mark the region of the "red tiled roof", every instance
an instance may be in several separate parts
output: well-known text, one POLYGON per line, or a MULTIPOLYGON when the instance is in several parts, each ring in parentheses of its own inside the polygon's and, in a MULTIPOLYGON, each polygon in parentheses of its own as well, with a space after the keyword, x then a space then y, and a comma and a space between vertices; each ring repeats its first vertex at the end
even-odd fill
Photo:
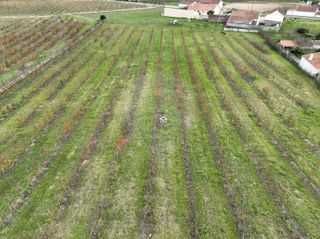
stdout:
POLYGON ((195 11, 204 12, 206 13, 211 10, 214 10, 217 5, 218 4, 209 4, 197 3, 193 3, 188 6, 188 10, 192 10, 195 11))
POLYGON ((222 0, 186 0, 184 3, 188 5, 192 4, 193 3, 209 4, 220 4, 218 3, 222 0))
POLYGON ((295 41, 291 40, 281 40, 278 44, 283 47, 288 48, 292 48, 297 47, 297 43, 295 41))
POLYGON ((257 19, 259 15, 259 13, 254 11, 244 10, 233 10, 230 17, 229 16, 228 23, 235 23, 250 24, 252 21, 257 19))
POLYGON ((199 3, 206 4, 219 4, 220 0, 198 0, 199 3))
POLYGON ((307 12, 315 12, 317 11, 319 7, 315 5, 300 5, 296 7, 297 12, 298 11, 307 12))
POLYGON ((313 53, 305 55, 303 57, 318 70, 320 70, 320 52, 316 52, 318 53, 313 53))

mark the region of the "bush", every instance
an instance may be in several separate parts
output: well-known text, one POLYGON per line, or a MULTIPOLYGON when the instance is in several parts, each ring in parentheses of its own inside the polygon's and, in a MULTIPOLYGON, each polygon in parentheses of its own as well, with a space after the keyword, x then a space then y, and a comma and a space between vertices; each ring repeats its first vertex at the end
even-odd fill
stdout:
POLYGON ((291 53, 292 53, 298 57, 301 57, 304 53, 301 49, 297 48, 291 51, 291 53))
POLYGON ((210 10, 207 12, 208 17, 209 16, 210 17, 214 16, 214 11, 210 10))
POLYGON ((106 16, 104 15, 100 15, 100 21, 102 21, 106 20, 106 16))
POLYGON ((315 37, 316 40, 320 40, 320 33, 318 33, 315 37))
POLYGON ((309 30, 305 28, 298 28, 296 31, 300 34, 305 34, 309 33, 309 30))

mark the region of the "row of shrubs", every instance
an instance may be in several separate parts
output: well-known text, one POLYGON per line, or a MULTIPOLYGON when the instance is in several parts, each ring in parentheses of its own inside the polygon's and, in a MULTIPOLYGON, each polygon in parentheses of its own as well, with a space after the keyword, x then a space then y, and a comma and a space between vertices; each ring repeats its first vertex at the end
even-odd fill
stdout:
POLYGON ((320 40, 320 33, 318 33, 315 35, 311 33, 310 32, 308 29, 304 28, 299 28, 295 31, 298 33, 304 36, 304 37, 316 39, 314 40, 320 40))

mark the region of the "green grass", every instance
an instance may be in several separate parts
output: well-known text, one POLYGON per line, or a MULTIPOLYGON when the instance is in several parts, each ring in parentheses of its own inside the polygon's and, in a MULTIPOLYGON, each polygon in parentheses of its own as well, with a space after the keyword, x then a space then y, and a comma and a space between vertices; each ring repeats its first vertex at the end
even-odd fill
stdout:
POLYGON ((131 8, 144 7, 140 5, 138 6, 129 2, 127 3, 111 1, 83 1, 79 4, 73 1, 60 1, 46 0, 45 2, 41 1, 33 0, 23 0, 18 2, 12 1, 14 2, 0 1, 0 15, 5 16, 14 16, 37 15, 56 15, 73 12, 103 11, 108 11, 122 9, 127 9, 131 8))
POLYGON ((315 21, 301 20, 297 19, 299 20, 286 20, 282 26, 280 31, 276 33, 270 33, 272 37, 275 41, 278 41, 282 39, 292 39, 292 40, 304 38, 306 36, 297 32, 298 28, 304 28, 308 30, 308 32, 309 36, 306 38, 312 39, 319 34, 320 34, 320 29, 319 22, 315 21))
MULTIPOLYGON (((268 47, 257 34, 221 33, 223 26, 195 21, 181 21, 178 26, 169 25, 169 19, 160 16, 160 8, 127 13, 108 14, 108 20, 68 55, 15 87, 0 97, 0 170, 0 238, 150 238, 224 238, 317 238, 319 234, 320 210, 318 189, 320 182, 319 166, 320 124, 320 93, 313 81, 268 47), (161 125, 159 116, 166 116, 167 122, 161 125)), ((96 16, 81 16, 82 21, 95 21, 96 16)))
MULTIPOLYGON (((202 30, 206 30, 211 31, 213 30, 218 31, 223 31, 223 25, 219 24, 208 24, 205 22, 197 20, 191 20, 191 21, 184 19, 179 19, 176 27, 171 24, 171 19, 166 17, 161 16, 162 11, 162 7, 154 9, 145 9, 139 10, 132 12, 117 12, 109 13, 105 14, 107 18, 106 23, 109 24, 123 24, 127 25, 140 26, 142 25, 150 27, 170 27, 174 28, 187 26, 188 27, 193 26, 202 30)), ((91 14, 89 15, 82 16, 82 19, 86 19, 90 21, 96 21, 100 15, 91 14)))

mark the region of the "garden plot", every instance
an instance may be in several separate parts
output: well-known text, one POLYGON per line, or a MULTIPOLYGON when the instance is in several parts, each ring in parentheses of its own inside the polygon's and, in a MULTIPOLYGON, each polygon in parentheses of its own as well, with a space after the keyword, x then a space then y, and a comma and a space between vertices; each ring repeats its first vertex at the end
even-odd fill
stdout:
POLYGON ((3 28, 3 32, 0 36, 0 75, 0 84, 4 85, 7 81, 11 79, 16 75, 22 74, 31 67, 42 62, 63 48, 73 44, 90 25, 70 18, 51 17, 53 18, 43 19, 29 20, 22 22, 19 20, 11 23, 3 28))

